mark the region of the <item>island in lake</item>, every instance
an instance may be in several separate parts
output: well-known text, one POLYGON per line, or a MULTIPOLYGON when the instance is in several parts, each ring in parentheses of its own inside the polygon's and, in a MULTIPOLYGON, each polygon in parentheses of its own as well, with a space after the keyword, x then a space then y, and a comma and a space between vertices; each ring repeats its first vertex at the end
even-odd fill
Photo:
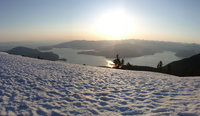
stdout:
POLYGON ((66 59, 62 58, 60 59, 58 55, 52 52, 40 52, 39 50, 25 47, 14 47, 16 48, 12 48, 12 49, 7 51, 7 53, 11 54, 20 55, 27 57, 42 59, 47 60, 56 61, 60 60, 61 61, 67 61, 66 59))

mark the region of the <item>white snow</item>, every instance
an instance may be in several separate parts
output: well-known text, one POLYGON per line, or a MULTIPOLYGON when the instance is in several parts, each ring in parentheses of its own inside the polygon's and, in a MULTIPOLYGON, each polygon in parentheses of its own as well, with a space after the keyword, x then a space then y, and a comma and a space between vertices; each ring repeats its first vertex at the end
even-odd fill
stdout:
POLYGON ((192 116, 200 115, 200 77, 183 77, 185 78, 156 73, 139 71, 128 71, 79 65, 35 59, 14 55, 10 55, 2 52, 0 54, 0 115, 50 115, 54 116, 65 115, 111 115, 169 115, 192 116))

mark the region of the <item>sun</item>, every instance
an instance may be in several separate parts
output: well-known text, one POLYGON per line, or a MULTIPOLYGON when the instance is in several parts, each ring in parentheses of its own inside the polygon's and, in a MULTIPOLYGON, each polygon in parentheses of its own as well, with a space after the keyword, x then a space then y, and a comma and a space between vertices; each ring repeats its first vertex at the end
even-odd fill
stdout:
POLYGON ((121 39, 128 35, 129 34, 133 31, 132 17, 122 9, 115 9, 117 10, 110 11, 103 14, 99 16, 95 24, 95 31, 102 36, 112 39, 121 39))

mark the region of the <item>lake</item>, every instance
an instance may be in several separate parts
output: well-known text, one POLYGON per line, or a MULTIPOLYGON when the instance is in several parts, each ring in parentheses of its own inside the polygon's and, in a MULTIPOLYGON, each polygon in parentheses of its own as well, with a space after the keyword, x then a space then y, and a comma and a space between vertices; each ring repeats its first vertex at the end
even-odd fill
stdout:
MULTIPOLYGON (((79 64, 84 64, 94 66, 106 66, 108 63, 108 61, 111 61, 115 59, 106 58, 102 56, 97 56, 89 55, 79 54, 77 53, 83 50, 76 50, 69 48, 53 48, 52 50, 48 50, 55 53, 59 55, 61 59, 62 58, 68 59, 67 60, 68 63, 79 64)), ((153 55, 149 55, 138 57, 136 57, 124 58, 125 62, 125 65, 128 61, 129 62, 134 65, 147 66, 156 67, 159 61, 161 60, 163 63, 163 65, 165 65, 173 61, 179 60, 182 58, 175 56, 175 52, 165 51, 161 53, 157 53, 153 55)))

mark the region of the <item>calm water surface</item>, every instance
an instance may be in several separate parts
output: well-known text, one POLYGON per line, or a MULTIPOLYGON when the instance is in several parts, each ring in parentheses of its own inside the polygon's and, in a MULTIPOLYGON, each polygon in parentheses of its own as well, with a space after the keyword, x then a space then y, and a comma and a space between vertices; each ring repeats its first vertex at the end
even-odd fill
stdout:
MULTIPOLYGON (((102 56, 96 56, 90 55, 78 54, 76 53, 83 50, 76 50, 69 48, 53 48, 53 49, 49 51, 51 51, 57 54, 62 58, 66 58, 68 63, 79 64, 84 64, 94 66, 106 66, 109 60, 113 61, 112 60, 114 59, 109 59, 102 56)), ((149 55, 145 56, 137 57, 124 58, 125 62, 125 63, 129 62, 134 65, 147 66, 149 66, 156 67, 158 63, 160 60, 162 61, 164 65, 169 63, 173 61, 179 60, 182 58, 177 57, 174 52, 166 51, 165 52, 159 53, 157 53, 153 55, 149 55)))

